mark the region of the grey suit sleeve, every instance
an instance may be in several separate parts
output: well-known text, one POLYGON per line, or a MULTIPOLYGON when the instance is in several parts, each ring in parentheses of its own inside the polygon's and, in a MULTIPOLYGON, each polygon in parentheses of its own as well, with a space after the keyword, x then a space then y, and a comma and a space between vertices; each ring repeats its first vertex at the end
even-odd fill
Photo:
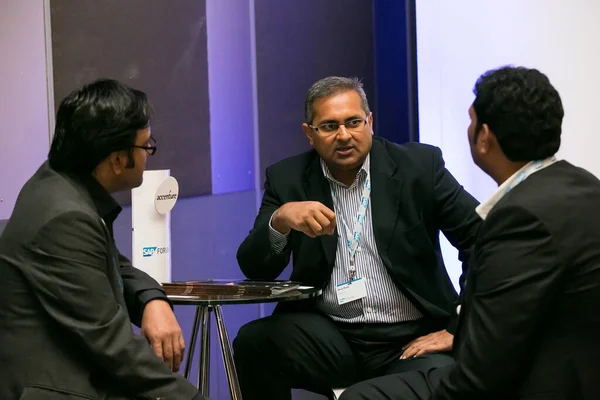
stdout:
POLYGON ((70 212, 57 217, 50 221, 39 231, 30 247, 31 263, 24 271, 34 294, 45 311, 72 339, 72 345, 79 348, 88 355, 90 362, 114 378, 115 382, 130 395, 134 397, 192 399, 198 395, 198 390, 181 376, 173 374, 163 362, 153 352, 145 339, 133 334, 128 313, 116 299, 114 290, 121 290, 110 283, 107 267, 110 268, 108 239, 100 220, 83 212, 70 212))

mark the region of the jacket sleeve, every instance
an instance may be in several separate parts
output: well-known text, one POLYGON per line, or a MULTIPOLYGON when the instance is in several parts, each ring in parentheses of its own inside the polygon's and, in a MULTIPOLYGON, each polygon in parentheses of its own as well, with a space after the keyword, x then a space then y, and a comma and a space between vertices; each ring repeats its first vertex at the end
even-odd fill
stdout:
POLYGON ((72 343, 88 355, 90 362, 114 378, 115 383, 133 397, 155 398, 159 397, 191 399, 198 395, 198 390, 181 376, 172 373, 164 363, 155 355, 145 339, 133 333, 128 313, 117 300, 107 270, 111 264, 107 234, 99 219, 86 213, 74 211, 57 216, 46 224, 37 234, 29 249, 31 263, 23 270, 34 295, 49 317, 72 338, 72 343))
POLYGON ((461 312, 465 319, 461 324, 461 344, 458 350, 455 368, 443 380, 431 399, 438 400, 458 400, 503 398, 503 391, 512 389, 514 382, 522 377, 527 366, 530 349, 536 346, 536 334, 545 318, 549 318, 548 311, 550 303, 560 289, 564 276, 565 268, 557 252, 551 235, 540 220, 522 207, 505 207, 490 214, 482 229, 480 241, 476 246, 475 263, 470 279, 467 283, 469 295, 461 312))
POLYGON ((119 253, 120 272, 123 283, 124 295, 129 315, 132 321, 136 326, 140 327, 144 309, 146 304, 152 300, 159 299, 170 303, 161 285, 146 273, 134 267, 126 257, 119 253))
POLYGON ((250 279, 261 280, 272 280, 278 277, 289 263, 291 252, 288 240, 286 247, 281 250, 275 249, 270 240, 270 221, 273 214, 283 204, 280 200, 276 192, 270 173, 270 169, 267 169, 266 176, 265 189, 260 209, 255 221, 253 228, 240 246, 237 253, 237 259, 241 269, 245 276, 250 279))
MULTIPOLYGON (((435 148, 433 159, 435 214, 435 219, 439 228, 450 242, 459 252, 459 259, 462 263, 462 272, 459 282, 462 290, 469 261, 471 250, 482 222, 481 218, 476 214, 475 209, 480 203, 465 190, 445 167, 445 163, 440 148, 435 148)), ((459 319, 454 306, 452 314, 447 330, 454 334, 459 319)), ((459 301, 454 305, 458 307, 459 301)))

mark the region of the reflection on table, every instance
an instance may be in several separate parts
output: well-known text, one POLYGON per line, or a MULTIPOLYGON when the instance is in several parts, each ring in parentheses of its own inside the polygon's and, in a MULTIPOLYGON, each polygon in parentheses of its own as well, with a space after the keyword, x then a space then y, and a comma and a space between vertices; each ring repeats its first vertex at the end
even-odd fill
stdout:
POLYGON ((210 330, 210 314, 214 311, 221 350, 222 351, 226 374, 231 395, 233 400, 242 400, 241 393, 233 359, 233 352, 224 321, 221 305, 250 304, 280 302, 304 300, 320 296, 322 292, 320 288, 292 284, 283 289, 278 289, 274 295, 272 290, 273 286, 281 286, 281 282, 261 282, 208 280, 210 281, 191 281, 183 283, 174 283, 186 286, 175 289, 169 284, 164 284, 169 300, 175 305, 196 306, 196 310, 186 362, 184 375, 188 380, 199 330, 201 331, 200 346, 200 361, 197 386, 204 396, 209 396, 210 330), (240 285, 253 286, 249 288, 233 290, 232 286, 240 285), (186 293, 186 291, 190 294, 173 294, 176 293, 186 293))

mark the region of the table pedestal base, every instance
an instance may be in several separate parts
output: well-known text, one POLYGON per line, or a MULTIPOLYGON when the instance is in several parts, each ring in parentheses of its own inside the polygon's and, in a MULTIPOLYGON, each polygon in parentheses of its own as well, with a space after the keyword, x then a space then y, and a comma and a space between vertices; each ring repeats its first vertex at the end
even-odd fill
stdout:
POLYGON ((234 364, 233 353, 224 321, 220 304, 214 306, 197 306, 193 325, 192 334, 189 345, 184 374, 185 378, 189 379, 190 372, 197 340, 198 332, 201 331, 200 346, 200 361, 197 385, 202 395, 209 397, 210 359, 210 332, 211 318, 210 314, 214 311, 219 336, 219 340, 224 362, 227 379, 232 400, 241 400, 242 398, 236 370, 234 364))

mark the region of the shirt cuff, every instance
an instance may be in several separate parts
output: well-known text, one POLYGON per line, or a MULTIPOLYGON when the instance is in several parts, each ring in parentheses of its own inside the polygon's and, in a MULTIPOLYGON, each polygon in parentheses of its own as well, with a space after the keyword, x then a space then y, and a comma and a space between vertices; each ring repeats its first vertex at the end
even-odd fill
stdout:
POLYGON ((273 214, 269 221, 269 241, 272 249, 276 255, 282 252, 287 244, 288 240, 289 232, 287 234, 283 234, 278 231, 272 227, 272 222, 273 214))
POLYGON ((138 294, 137 299, 138 305, 141 312, 139 319, 141 322, 146 304, 153 300, 158 300, 156 299, 162 300, 166 302, 170 305, 171 309, 173 309, 173 307, 166 295, 162 290, 158 289, 147 289, 138 294))

